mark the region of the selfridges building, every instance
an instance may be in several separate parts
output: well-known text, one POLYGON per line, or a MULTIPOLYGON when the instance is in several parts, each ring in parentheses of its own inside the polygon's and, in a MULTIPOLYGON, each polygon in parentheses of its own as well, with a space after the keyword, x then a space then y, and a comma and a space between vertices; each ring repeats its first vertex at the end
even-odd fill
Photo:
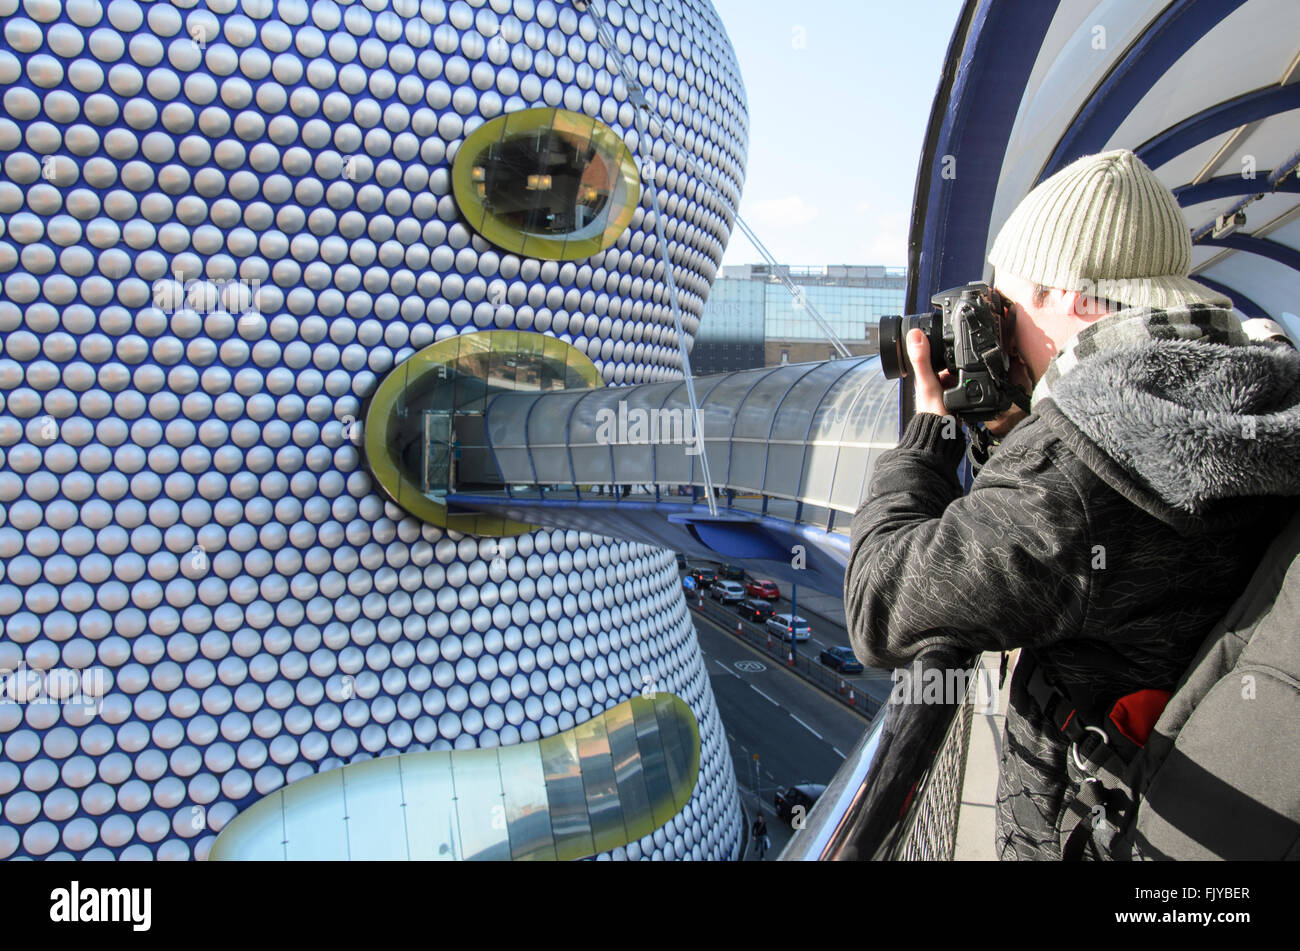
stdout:
POLYGON ((0 0, 0 287, 0 857, 158 859, 367 855, 455 858, 734 858, 744 831, 730 755, 671 553, 632 541, 452 515, 444 502, 457 438, 433 396, 401 418, 424 442, 376 448, 363 422, 375 394, 406 365, 437 367, 459 427, 474 416, 473 390, 614 386, 682 376, 667 266, 672 269, 688 344, 727 242, 743 177, 748 133, 744 90, 729 40, 708 0, 363 0, 66 0, 0 0), (367 794, 427 821, 394 831, 391 812, 355 808, 367 794), (352 820, 325 807, 343 786, 353 793, 352 820))

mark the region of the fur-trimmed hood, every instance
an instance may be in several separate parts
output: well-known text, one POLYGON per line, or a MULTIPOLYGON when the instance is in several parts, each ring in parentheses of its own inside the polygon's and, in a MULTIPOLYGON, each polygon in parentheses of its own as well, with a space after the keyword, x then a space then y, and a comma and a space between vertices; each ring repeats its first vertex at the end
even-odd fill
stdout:
MULTIPOLYGON (((1190 515, 1210 514, 1216 501, 1246 497, 1300 495, 1300 353, 1285 344, 1244 344, 1237 335, 1239 324, 1230 311, 1198 307, 1183 311, 1126 310, 1102 319, 1077 338, 1054 362, 1069 367, 1050 374, 1050 396, 1062 413, 1102 451, 1170 507, 1190 515)), ((1047 395, 1043 386, 1033 395, 1047 395)))

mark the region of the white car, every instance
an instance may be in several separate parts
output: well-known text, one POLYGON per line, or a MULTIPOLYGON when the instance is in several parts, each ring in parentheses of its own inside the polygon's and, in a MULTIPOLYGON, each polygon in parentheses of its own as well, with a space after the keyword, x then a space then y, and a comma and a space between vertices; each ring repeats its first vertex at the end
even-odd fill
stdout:
POLYGON ((738 603, 745 598, 744 586, 738 582, 732 581, 717 581, 710 587, 710 597, 724 604, 731 603, 738 603))
POLYGON ((785 640, 790 640, 792 630, 796 641, 808 641, 811 633, 809 623, 801 617, 792 618, 790 614, 784 613, 775 615, 766 621, 766 626, 771 632, 780 636, 785 640))

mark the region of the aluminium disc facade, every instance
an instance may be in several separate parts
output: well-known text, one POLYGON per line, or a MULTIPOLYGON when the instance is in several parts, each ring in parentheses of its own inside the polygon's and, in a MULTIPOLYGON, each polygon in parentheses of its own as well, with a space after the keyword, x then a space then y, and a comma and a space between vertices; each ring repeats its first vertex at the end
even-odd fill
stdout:
POLYGON ((422 524, 380 497, 365 467, 355 422, 382 375, 434 340, 487 327, 549 332, 588 354, 608 385, 675 378, 680 366, 648 184, 656 185, 686 332, 693 333, 731 228, 725 206, 686 169, 683 152, 734 206, 743 180, 747 135, 743 85, 725 31, 707 0, 607 0, 607 19, 652 108, 648 162, 641 157, 627 86, 600 44, 592 14, 545 0, 370 0, 348 3, 271 0, 0 0, 0 663, 11 695, 40 680, 49 694, 99 694, 97 703, 0 702, 0 857, 204 859, 216 833, 244 806, 296 779, 371 755, 523 743, 563 731, 649 688, 681 696, 700 723, 700 775, 693 797, 673 820, 608 858, 727 858, 743 834, 731 759, 670 552, 575 532, 539 531, 502 539, 463 537, 422 524), (630 225, 610 247, 583 261, 540 261, 493 247, 464 224, 451 191, 457 146, 487 120, 543 106, 590 117, 615 130, 642 164, 642 192, 630 225))

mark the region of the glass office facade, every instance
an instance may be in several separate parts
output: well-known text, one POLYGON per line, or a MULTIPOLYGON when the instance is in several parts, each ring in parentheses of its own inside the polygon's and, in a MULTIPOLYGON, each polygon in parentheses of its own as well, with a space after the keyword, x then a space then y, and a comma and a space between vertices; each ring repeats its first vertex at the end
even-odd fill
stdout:
POLYGON ((799 291, 796 297, 766 266, 725 267, 710 292, 692 354, 692 368, 696 376, 775 364, 781 348, 764 347, 767 341, 826 342, 826 354, 804 347, 784 348, 800 354, 787 362, 826 358, 833 350, 809 309, 814 308, 842 341, 856 353, 875 353, 878 343, 876 331, 880 316, 902 313, 906 282, 905 269, 861 266, 791 267, 783 268, 799 291))
POLYGON ((692 373, 697 376, 763 366, 767 285, 758 281, 720 278, 714 284, 704 311, 691 355, 692 373))

